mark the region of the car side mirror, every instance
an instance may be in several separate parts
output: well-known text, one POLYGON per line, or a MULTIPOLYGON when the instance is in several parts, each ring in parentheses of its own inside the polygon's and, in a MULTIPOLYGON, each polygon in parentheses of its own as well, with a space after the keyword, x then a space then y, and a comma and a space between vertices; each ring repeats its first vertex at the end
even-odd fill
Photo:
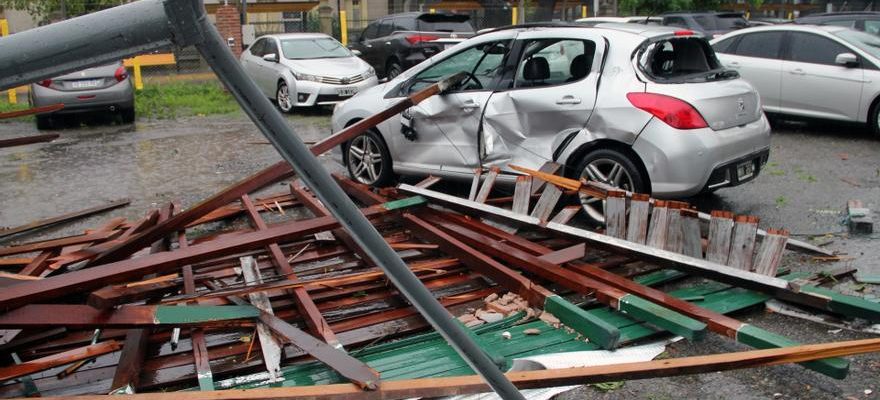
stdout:
POLYGON ((278 62, 278 58, 277 54, 273 53, 271 53, 263 55, 262 59, 269 62, 278 62))
POLYGON ((835 61, 836 64, 849 68, 853 68, 858 66, 859 64, 858 58, 855 54, 851 53, 841 53, 836 56, 835 61))
POLYGON ((350 49, 350 50, 354 56, 360 57, 362 54, 362 52, 356 49, 350 49))

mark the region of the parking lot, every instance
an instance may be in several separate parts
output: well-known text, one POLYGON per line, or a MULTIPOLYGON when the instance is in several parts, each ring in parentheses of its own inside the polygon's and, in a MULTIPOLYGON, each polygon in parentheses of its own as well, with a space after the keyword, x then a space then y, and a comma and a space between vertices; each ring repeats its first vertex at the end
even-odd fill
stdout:
MULTIPOLYGON (((0 150, 0 205, 0 226, 15 226, 38 219, 121 198, 130 198, 133 204, 113 214, 137 219, 143 211, 172 200, 187 207, 224 187, 280 159, 243 113, 221 116, 191 117, 175 120, 139 120, 134 126, 101 124, 59 131, 61 138, 53 142, 0 150)), ((849 238, 842 223, 845 204, 848 199, 861 199, 869 209, 880 207, 880 166, 877 162, 880 142, 860 127, 784 122, 774 124, 770 163, 756 181, 693 200, 703 211, 721 209, 759 216, 763 227, 789 228, 795 238, 807 240, 816 237, 830 248, 853 257, 849 262, 821 263, 793 252, 785 262, 802 270, 821 270, 849 264, 866 274, 880 274, 880 251, 876 237, 849 238)), ((853 356, 850 376, 845 381, 836 381, 792 365, 743 371, 624 383, 622 388, 606 393, 590 387, 564 398, 655 399, 701 398, 724 391, 727 398, 758 399, 775 397, 790 398, 865 398, 864 390, 880 391, 877 379, 880 355, 853 356)), ((762 309, 754 309, 737 318, 804 342, 837 341, 872 336, 767 313, 762 309)), ((290 124, 304 140, 311 143, 329 134, 329 109, 287 116, 290 124)), ((702 343, 681 342, 668 348, 669 356, 676 357, 746 349, 730 341, 711 335, 702 343)), ((98 225, 109 217, 97 216, 32 236, 28 240, 76 233, 98 225)), ((19 121, 0 124, 0 137, 37 133, 33 123, 19 121)), ((323 157, 324 165, 335 171, 342 171, 342 167, 323 157)), ((876 298, 870 287, 859 295, 876 298)), ((837 289, 847 291, 853 288, 843 285, 837 289)))

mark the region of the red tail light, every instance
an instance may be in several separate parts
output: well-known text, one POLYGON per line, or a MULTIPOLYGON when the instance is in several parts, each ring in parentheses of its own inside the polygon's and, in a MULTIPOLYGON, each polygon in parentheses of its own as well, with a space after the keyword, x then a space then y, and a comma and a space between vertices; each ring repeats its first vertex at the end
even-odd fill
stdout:
POLYGON ((695 129, 709 127, 704 119, 694 107, 685 101, 669 96, 653 93, 627 93, 627 99, 636 107, 650 113, 667 124, 678 129, 695 129))
POLYGON ((124 66, 121 66, 115 71, 114 76, 118 83, 124 80, 128 77, 128 75, 127 71, 124 66))
POLYGON ((691 30, 678 30, 674 32, 674 36, 690 36, 694 35, 694 32, 691 30))
POLYGON ((406 40, 411 44, 415 44, 420 42, 431 41, 439 39, 439 36, 429 35, 411 35, 406 37, 406 40))
POLYGON ((39 82, 38 81, 38 85, 45 87, 50 87, 52 83, 52 80, 50 79, 46 79, 39 82))

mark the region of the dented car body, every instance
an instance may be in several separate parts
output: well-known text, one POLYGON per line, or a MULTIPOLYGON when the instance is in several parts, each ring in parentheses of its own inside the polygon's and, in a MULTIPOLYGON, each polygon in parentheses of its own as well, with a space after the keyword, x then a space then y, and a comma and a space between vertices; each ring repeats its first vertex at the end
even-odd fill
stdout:
MULTIPOLYGON (((757 92, 734 72, 723 69, 706 40, 693 32, 634 24, 601 24, 594 28, 566 26, 527 26, 490 31, 467 40, 423 62, 396 79, 363 92, 335 108, 332 123, 335 132, 449 74, 465 70, 470 77, 456 89, 428 99, 338 149, 337 155, 357 181, 376 185, 388 183, 394 175, 437 175, 449 178, 472 179, 474 168, 500 167, 500 181, 512 181, 516 176, 510 164, 536 169, 549 160, 563 165, 566 176, 587 178, 663 198, 684 197, 746 182, 756 177, 769 156, 769 129, 757 92)), ((588 216, 601 222, 603 206, 596 198, 582 198, 588 216)))

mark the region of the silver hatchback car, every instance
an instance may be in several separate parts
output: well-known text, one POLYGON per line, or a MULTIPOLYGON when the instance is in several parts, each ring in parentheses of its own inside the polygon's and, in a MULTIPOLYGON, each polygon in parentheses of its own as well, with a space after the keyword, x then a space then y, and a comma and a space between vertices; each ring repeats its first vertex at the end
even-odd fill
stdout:
MULTIPOLYGON (((706 40, 692 31, 656 26, 629 24, 601 24, 594 28, 566 26, 516 27, 492 31, 470 38, 410 69, 396 79, 363 92, 336 107, 331 122, 335 132, 382 109, 406 95, 459 71, 466 71, 470 77, 451 92, 430 98, 340 147, 337 154, 357 181, 374 185, 388 184, 396 174, 425 175, 470 179, 475 168, 501 167, 503 180, 513 181, 517 174, 508 165, 537 168, 549 160, 563 165, 567 176, 600 181, 635 192, 650 193, 659 198, 679 198, 743 183, 756 177, 769 157, 770 127, 762 111, 758 92, 734 72, 723 68, 706 40)), ((602 223, 605 209, 599 200, 589 197, 580 198, 588 217, 602 223)))

